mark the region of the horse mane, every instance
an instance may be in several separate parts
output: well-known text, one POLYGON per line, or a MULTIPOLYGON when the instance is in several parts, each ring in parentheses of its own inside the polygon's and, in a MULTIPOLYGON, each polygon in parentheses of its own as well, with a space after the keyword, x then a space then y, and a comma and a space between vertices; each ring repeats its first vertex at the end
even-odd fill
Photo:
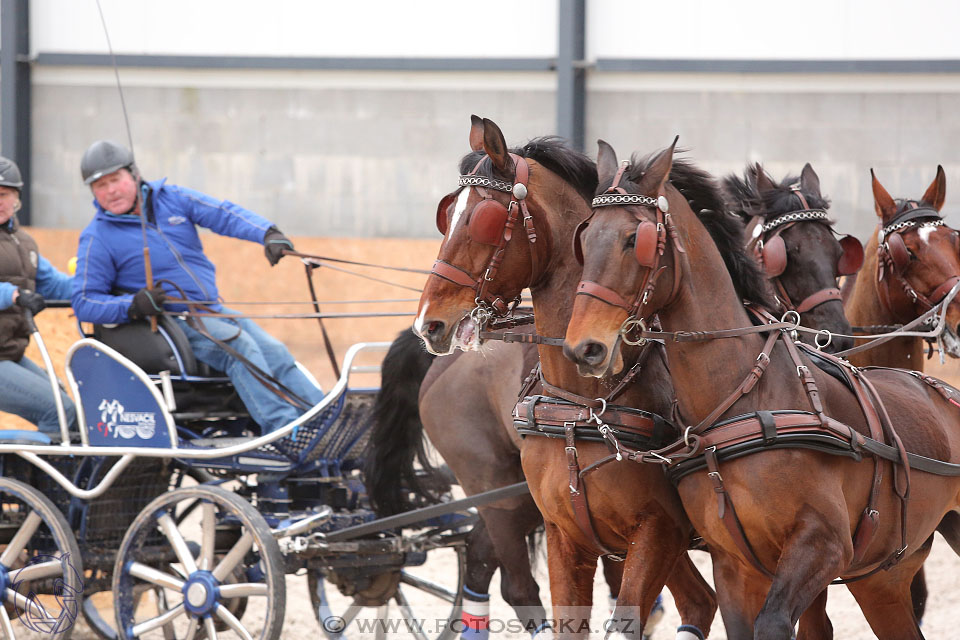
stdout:
MULTIPOLYGON (((727 196, 728 207, 731 211, 745 220, 751 217, 760 217, 766 219, 775 218, 783 214, 799 210, 804 208, 798 196, 789 188, 800 180, 798 176, 787 176, 777 186, 761 196, 757 188, 752 166, 748 166, 742 177, 731 174, 722 179, 723 190, 727 196)), ((829 198, 809 191, 802 191, 810 208, 828 210, 830 205, 829 198)), ((828 224, 833 225, 833 220, 826 220, 828 224)))
MULTIPOLYGON (((521 147, 510 149, 511 153, 533 160, 548 169, 573 186, 588 204, 593 196, 597 186, 597 172, 595 163, 587 156, 569 147, 565 139, 558 136, 545 136, 532 139, 521 147)), ((484 159, 477 171, 477 175, 484 175, 488 177, 495 177, 489 158, 485 158, 485 151, 475 151, 465 155, 460 164, 460 174, 466 174, 473 170, 479 160, 484 159)))
MULTIPOLYGON (((728 210, 717 180, 707 172, 697 167, 688 159, 674 157, 669 180, 687 200, 693 210, 712 238, 724 261, 738 295, 743 300, 769 308, 774 308, 767 280, 754 259, 746 252, 743 220, 728 210)), ((652 154, 643 158, 633 157, 623 177, 627 181, 638 185, 657 154, 652 154)), ((601 193, 609 187, 609 182, 597 190, 601 193)))

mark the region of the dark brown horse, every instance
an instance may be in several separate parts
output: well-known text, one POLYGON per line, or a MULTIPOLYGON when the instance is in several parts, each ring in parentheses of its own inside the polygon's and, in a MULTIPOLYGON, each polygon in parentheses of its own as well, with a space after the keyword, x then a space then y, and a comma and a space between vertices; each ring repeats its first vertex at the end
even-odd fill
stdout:
MULTIPOLYGON (((364 479, 379 515, 403 512, 419 505, 404 492, 411 489, 419 500, 435 498, 442 481, 422 443, 424 431, 468 496, 523 481, 517 436, 511 418, 517 390, 538 355, 532 345, 496 344, 482 354, 458 352, 446 358, 436 358, 425 351, 421 339, 411 331, 404 331, 394 342, 383 362, 381 390, 378 396, 364 479), (463 393, 470 388, 477 393, 463 393)), ((496 569, 501 569, 501 595, 515 609, 518 619, 532 631, 547 617, 529 559, 528 538, 543 519, 530 496, 519 496, 478 508, 482 518, 468 537, 463 622, 476 639, 482 637, 489 614, 489 586, 496 569)), ((610 591, 616 597, 620 579, 617 566, 611 566, 610 591)))
MULTIPOLYGON (((670 181, 698 182, 709 189, 713 179, 686 163, 673 161, 673 146, 650 159, 635 161, 616 181, 637 203, 601 207, 581 237, 584 260, 582 295, 577 295, 563 348, 584 375, 605 376, 618 370, 617 346, 631 311, 613 302, 636 300, 638 320, 657 312, 665 331, 685 331, 686 339, 665 342, 682 424, 695 425, 691 447, 719 420, 764 409, 807 413, 815 384, 819 412, 863 434, 870 433, 864 411, 844 383, 823 372, 804 355, 796 355, 783 339, 773 344, 760 333, 742 333, 752 322, 741 300, 767 303, 761 274, 743 250, 741 224, 719 211, 695 211, 670 181), (733 329, 738 338, 700 340, 704 333, 733 329)), ((812 449, 766 448, 750 455, 723 458, 714 472, 696 471, 684 476, 677 485, 684 507, 711 551, 722 616, 730 639, 787 640, 801 615, 837 576, 863 578, 848 585, 878 638, 922 639, 911 605, 909 583, 929 552, 931 535, 944 515, 960 507, 960 479, 913 470, 906 492, 903 470, 883 461, 877 466, 812 449), (853 536, 864 514, 877 528, 865 525, 869 543, 854 544, 853 536), (901 497, 909 492, 901 528, 901 497), (729 523, 735 513, 740 533, 729 523), (873 485, 881 490, 869 501, 873 485), (879 484, 874 470, 883 469, 879 484)), ((907 451, 950 462, 960 462, 960 411, 934 387, 902 371, 880 370, 867 373, 907 451)), ((614 183, 619 168, 612 148, 602 143, 598 164, 602 193, 614 183)), ((828 625, 801 624, 801 637, 831 637, 828 625)), ((717 449, 698 451, 709 461, 717 449)))
MULTIPOLYGON (((561 337, 569 316, 569 303, 581 270, 569 248, 576 226, 590 214, 588 200, 597 183, 594 164, 553 139, 538 139, 510 153, 500 130, 491 120, 474 120, 470 136, 472 152, 461 162, 461 188, 442 200, 437 221, 446 232, 433 276, 426 282, 415 327, 432 353, 445 354, 453 348, 480 349, 484 319, 505 308, 528 286, 532 294, 537 335, 561 337)), ((585 469, 611 455, 606 444, 578 440, 574 446, 561 439, 527 435, 520 446, 523 470, 546 525, 551 592, 559 634, 585 635, 597 558, 615 551, 626 556, 615 618, 630 618, 632 633, 639 633, 664 582, 673 591, 684 625, 681 637, 692 638, 708 633, 715 611, 715 597, 686 554, 692 531, 677 496, 658 468, 625 463, 603 464, 581 481, 571 467, 585 469), (576 513, 570 494, 588 492, 587 523, 576 513)), ((581 378, 555 345, 540 344, 539 351, 543 380, 565 392, 592 399, 606 397, 619 378, 581 378)), ((618 401, 662 415, 669 415, 673 396, 663 361, 656 351, 618 401)), ((461 388, 461 397, 484 392, 481 386, 461 388)), ((629 365, 639 356, 634 348, 622 356, 629 365)))
MULTIPOLYGON (((865 264, 861 274, 845 288, 845 306, 847 317, 853 325, 862 326, 903 324, 912 321, 942 299, 953 285, 960 281, 960 238, 958 232, 945 224, 939 213, 945 201, 946 181, 943 168, 938 166, 936 176, 920 200, 902 199, 894 200, 871 171, 872 185, 878 226, 867 244, 865 264)), ((874 365, 907 368, 922 371, 924 362, 924 343, 922 338, 898 338, 851 357, 851 361, 858 366, 874 365)), ((960 297, 956 297, 948 307, 947 325, 942 337, 944 350, 951 357, 960 357, 960 297)))
MULTIPOLYGON (((821 194, 819 178, 809 163, 803 167, 799 177, 789 175, 778 184, 771 179, 759 164, 748 167, 742 178, 732 175, 723 179, 724 189, 733 202, 732 208, 754 229, 748 245, 761 264, 774 286, 780 314, 792 309, 798 313, 804 326, 836 334, 851 335, 851 327, 845 316, 837 281, 838 276, 855 274, 863 262, 863 248, 859 241, 851 236, 838 236, 833 229, 833 222, 828 216, 829 200, 821 194)), ((825 351, 831 353, 853 347, 853 339, 844 337, 802 333, 799 338, 815 346, 818 337, 825 351)))

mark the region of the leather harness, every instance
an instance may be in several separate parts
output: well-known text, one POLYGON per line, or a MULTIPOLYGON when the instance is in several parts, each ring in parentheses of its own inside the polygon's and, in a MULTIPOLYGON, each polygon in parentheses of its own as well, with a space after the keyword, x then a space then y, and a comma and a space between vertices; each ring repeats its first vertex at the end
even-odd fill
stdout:
MULTIPOLYGON (((649 331, 638 313, 652 288, 650 274, 657 270, 658 260, 646 275, 633 306, 624 306, 622 296, 600 285, 577 292, 595 297, 611 305, 626 309, 631 314, 621 327, 621 336, 634 331, 640 340, 654 338, 677 341, 697 341, 736 337, 754 333, 769 333, 754 366, 734 391, 697 425, 686 427, 680 439, 663 449, 640 451, 620 443, 616 448, 621 456, 634 461, 666 464, 668 476, 675 482, 693 471, 706 468, 718 499, 718 515, 740 552, 759 571, 769 577, 774 576, 758 559, 737 516, 732 499, 724 485, 719 465, 722 460, 755 453, 765 448, 792 447, 809 448, 860 460, 864 451, 874 456, 874 475, 866 505, 853 536, 854 562, 862 560, 876 532, 879 520, 878 501, 883 479, 882 459, 894 463, 893 488, 901 503, 901 545, 881 565, 866 574, 836 583, 860 579, 897 563, 907 547, 906 518, 911 468, 941 475, 960 476, 960 466, 906 452, 877 391, 860 369, 828 354, 818 354, 839 366, 865 417, 870 433, 868 437, 825 414, 815 378, 799 354, 807 346, 793 343, 789 336, 789 323, 777 322, 769 314, 747 307, 763 325, 738 329, 692 332, 649 331), (718 422, 721 416, 756 386, 770 362, 770 355, 778 339, 782 342, 795 366, 812 411, 763 411, 718 422)), ((943 383, 919 374, 913 374, 960 408, 960 393, 943 383)), ((662 223, 673 238, 678 238, 669 216, 653 203, 642 203, 655 211, 658 223, 662 223)), ((675 260, 675 284, 679 278, 679 261, 675 260)), ((671 299, 678 293, 675 285, 671 299)))

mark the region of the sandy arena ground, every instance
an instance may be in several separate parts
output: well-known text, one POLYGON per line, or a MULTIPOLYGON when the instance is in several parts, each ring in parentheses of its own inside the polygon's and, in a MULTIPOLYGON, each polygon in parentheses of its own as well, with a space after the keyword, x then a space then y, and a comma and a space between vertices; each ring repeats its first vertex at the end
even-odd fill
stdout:
MULTIPOLYGON (((209 254, 217 266, 222 297, 227 301, 308 300, 302 265, 288 258, 271 271, 257 245, 213 236, 203 236, 209 254)), ((436 254, 436 241, 296 238, 296 247, 302 251, 364 261, 428 268, 436 254)), ((930 595, 923 627, 926 638, 949 639, 958 637, 954 619, 960 608, 960 561, 938 536, 926 568, 930 595)), ((319 330, 314 320, 278 321, 262 321, 267 329, 290 346, 292 353, 316 375, 326 389, 334 380, 321 345, 319 330)), ((418 294, 322 269, 317 284, 321 300, 375 300, 416 298, 418 294)), ((403 328, 410 325, 411 317, 327 321, 337 353, 342 355, 348 345, 361 340, 390 340, 403 328)), ((304 576, 288 576, 286 618, 282 637, 288 640, 321 637, 311 609, 304 576)), ((838 639, 857 640, 874 637, 846 587, 831 587, 828 609, 838 639)), ((77 337, 76 324, 68 310, 47 310, 38 319, 41 331, 62 376, 63 354, 77 337)), ((62 270, 76 247, 77 232, 34 230, 43 254, 62 270)), ((414 310, 417 303, 406 301, 373 305, 324 305, 324 311, 414 310)), ((679 621, 670 596, 665 594, 666 615, 653 636, 656 640, 670 640, 679 621)), ((498 577, 493 579, 491 615, 509 629, 513 611, 500 599, 498 577)), ((419 574, 440 581, 451 576, 455 565, 449 557, 444 561, 430 561, 419 574)), ((960 380, 960 361, 949 361, 943 368, 934 359, 926 371, 957 384, 960 380)), ((600 579, 596 583, 594 629, 600 630, 607 610, 607 589, 600 579)), ((422 275, 371 271, 365 273, 409 286, 420 286, 422 275)), ((302 304, 236 308, 263 313, 289 313, 310 310, 302 304)), ((538 577, 546 602, 549 598, 545 554, 539 561, 538 577)), ((704 553, 694 553, 695 561, 705 576, 710 576, 709 557, 704 553)), ((4 414, 0 422, 3 428, 28 428, 25 422, 4 414)), ((85 640, 98 637, 79 620, 73 637, 85 640)), ((710 638, 721 640, 726 638, 718 615, 710 638)), ((417 614, 432 618, 446 616, 446 611, 431 608, 417 614)), ((526 633, 502 633, 500 637, 526 639, 526 633)), ((376 378, 356 379, 356 384, 376 384, 376 378)), ((28 356, 40 362, 35 346, 31 346, 28 356)), ((373 637, 372 632, 353 637, 373 637)))

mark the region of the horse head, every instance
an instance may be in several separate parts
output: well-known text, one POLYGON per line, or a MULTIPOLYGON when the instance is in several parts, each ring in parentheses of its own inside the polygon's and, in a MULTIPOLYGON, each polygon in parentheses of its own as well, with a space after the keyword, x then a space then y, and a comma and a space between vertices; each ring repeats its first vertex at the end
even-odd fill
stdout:
MULTIPOLYGON (((898 322, 909 322, 942 301, 960 281, 960 234, 945 224, 940 214, 945 198, 946 179, 942 166, 938 166, 936 176, 920 200, 892 198, 871 169, 873 195, 880 226, 878 237, 878 290, 881 302, 898 322)), ((946 352, 953 357, 960 357, 960 299, 954 298, 948 306, 943 341, 946 352)))

